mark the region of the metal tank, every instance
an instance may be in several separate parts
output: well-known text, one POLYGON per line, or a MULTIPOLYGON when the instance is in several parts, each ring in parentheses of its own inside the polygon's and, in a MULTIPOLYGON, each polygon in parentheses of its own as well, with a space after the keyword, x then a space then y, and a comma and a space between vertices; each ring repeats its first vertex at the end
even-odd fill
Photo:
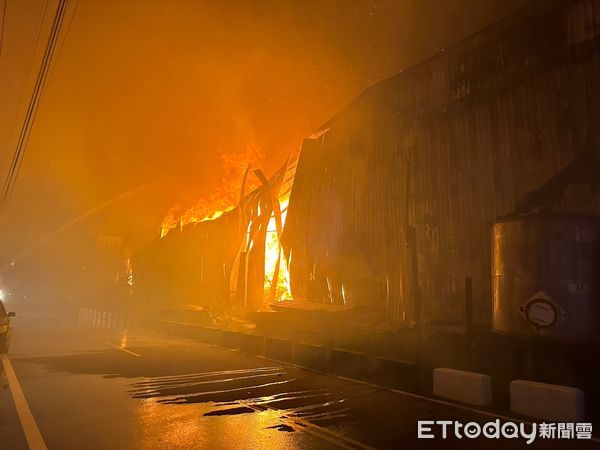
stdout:
POLYGON ((533 214, 529 215, 507 217, 492 223, 492 259, 493 331, 521 338, 541 337, 562 341, 593 341, 599 338, 600 320, 599 294, 600 286, 600 216, 589 216, 566 214, 533 214))

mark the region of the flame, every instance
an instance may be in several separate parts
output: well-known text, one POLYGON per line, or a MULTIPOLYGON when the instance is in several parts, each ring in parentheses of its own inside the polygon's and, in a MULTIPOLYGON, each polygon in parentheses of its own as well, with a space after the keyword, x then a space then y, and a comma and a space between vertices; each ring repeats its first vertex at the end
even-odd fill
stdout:
MULTIPOLYGON (((278 301, 291 299, 290 279, 287 261, 282 253, 283 251, 277 233, 275 215, 271 216, 267 230, 265 246, 265 276, 264 291, 269 292, 272 287, 278 259, 279 259, 279 267, 278 276, 276 281, 275 299, 278 301)), ((285 221, 287 214, 287 207, 290 199, 280 200, 281 216, 282 226, 285 225, 285 221)))
MULTIPOLYGON (((250 143, 247 147, 245 152, 237 153, 221 153, 220 157, 223 168, 223 177, 221 183, 208 198, 200 198, 184 209, 177 205, 168 211, 162 222, 160 236, 164 237, 171 229, 184 226, 191 223, 197 223, 215 219, 235 208, 239 200, 240 188, 244 174, 248 165, 255 165, 263 155, 256 145, 250 143)), ((258 187, 258 181, 249 179, 246 192, 258 187)))
MULTIPOLYGON (((213 220, 234 209, 239 202, 240 188, 246 169, 262 156, 255 146, 250 145, 245 153, 233 154, 221 154, 224 170, 224 174, 221 186, 209 197, 196 200, 191 206, 184 210, 178 206, 171 208, 166 215, 161 225, 161 238, 165 236, 170 230, 178 226, 182 227, 188 224, 213 220)), ((264 298, 266 299, 274 292, 274 299, 278 301, 291 299, 290 278, 287 261, 284 255, 277 229, 275 213, 270 216, 266 236, 264 266, 264 298)), ((291 185, 295 171, 291 170, 291 177, 286 177, 285 188, 281 190, 282 194, 279 200, 281 215, 281 227, 285 225, 291 185)), ((258 180, 247 179, 246 192, 253 190, 260 185, 258 180)), ((252 248, 252 241, 248 248, 252 248)), ((260 204, 258 207, 260 215, 260 204)))

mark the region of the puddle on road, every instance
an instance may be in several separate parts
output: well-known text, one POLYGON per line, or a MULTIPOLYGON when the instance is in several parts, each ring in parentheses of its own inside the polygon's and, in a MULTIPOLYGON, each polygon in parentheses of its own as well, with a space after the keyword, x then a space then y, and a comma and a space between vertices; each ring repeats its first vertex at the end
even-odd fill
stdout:
POLYGON ((280 366, 271 366, 258 368, 210 372, 195 373, 173 376, 147 377, 140 381, 133 383, 130 392, 133 398, 148 400, 152 399, 162 404, 181 405, 199 403, 210 405, 212 409, 203 416, 230 416, 255 413, 268 410, 280 412, 283 423, 269 428, 287 432, 295 431, 293 425, 298 425, 304 420, 321 425, 330 425, 350 420, 350 410, 344 407, 345 399, 343 392, 333 392, 327 389, 302 389, 299 381, 290 374, 287 368, 280 366))
MULTIPOLYGON (((346 406, 346 400, 352 393, 326 387, 316 386, 302 377, 296 378, 298 372, 291 368, 283 366, 271 366, 231 370, 193 372, 170 376, 168 365, 153 366, 149 369, 143 365, 133 364, 118 352, 108 350, 104 352, 25 358, 22 362, 40 364, 52 372, 76 374, 98 374, 106 378, 132 378, 128 393, 133 399, 146 400, 155 404, 167 406, 202 404, 209 408, 200 414, 207 417, 227 416, 231 418, 266 413, 278 415, 282 423, 297 429, 308 421, 321 426, 338 425, 350 425, 355 422, 354 414, 346 406), (147 375, 151 369, 157 375, 147 375)), ((276 430, 291 431, 284 427, 276 430)))
POLYGON ((280 424, 278 425, 271 426, 266 428, 271 429, 276 429, 280 431, 290 432, 294 432, 294 430, 291 426, 284 424, 280 424))
POLYGON ((203 415, 205 416, 218 416, 235 415, 255 412, 252 408, 242 406, 243 407, 238 407, 227 409, 221 409, 208 412, 203 415))

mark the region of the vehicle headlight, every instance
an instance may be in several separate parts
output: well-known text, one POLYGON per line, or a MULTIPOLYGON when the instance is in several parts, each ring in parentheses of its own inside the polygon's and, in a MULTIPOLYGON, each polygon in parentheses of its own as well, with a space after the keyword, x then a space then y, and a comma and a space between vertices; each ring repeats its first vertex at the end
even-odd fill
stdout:
POLYGON ((8 332, 8 325, 0 325, 0 334, 4 334, 8 332))

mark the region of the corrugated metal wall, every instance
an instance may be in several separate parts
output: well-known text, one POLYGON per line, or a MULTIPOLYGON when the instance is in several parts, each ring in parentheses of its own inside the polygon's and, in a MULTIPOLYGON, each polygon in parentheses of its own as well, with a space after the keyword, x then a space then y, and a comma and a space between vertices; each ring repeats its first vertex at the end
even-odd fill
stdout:
MULTIPOLYGON (((394 319, 413 319, 412 303, 415 287, 410 272, 410 257, 404 236, 407 225, 416 227, 417 240, 418 282, 424 320, 462 321, 464 276, 473 276, 476 321, 490 321, 489 221, 513 211, 517 198, 542 184, 573 159, 591 133, 596 133, 595 150, 599 155, 597 131, 600 107, 600 0, 584 0, 567 2, 545 2, 501 22, 389 80, 370 88, 323 127, 321 136, 304 142, 295 178, 283 242, 291 256, 292 291, 297 299, 357 305, 366 304, 386 306, 394 319)), ((598 196, 581 188, 569 191, 561 208, 568 210, 600 211, 598 196)))

